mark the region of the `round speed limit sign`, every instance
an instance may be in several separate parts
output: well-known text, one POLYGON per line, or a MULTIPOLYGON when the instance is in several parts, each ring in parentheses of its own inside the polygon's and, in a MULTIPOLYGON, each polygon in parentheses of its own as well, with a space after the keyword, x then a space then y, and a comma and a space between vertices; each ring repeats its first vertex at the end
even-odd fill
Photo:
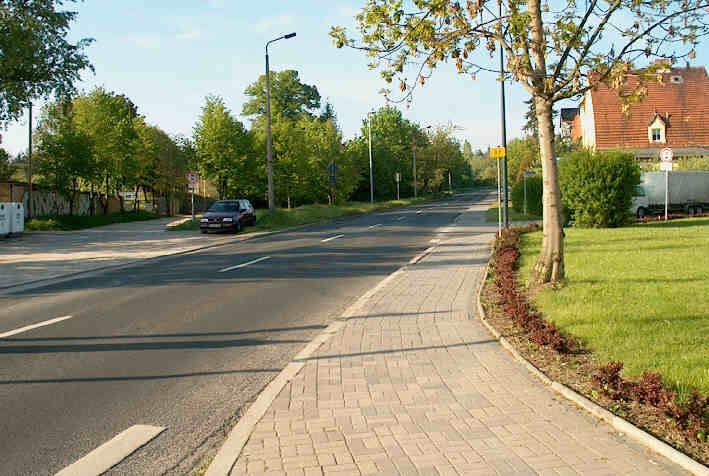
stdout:
POLYGON ((661 150, 660 155, 663 162, 672 162, 674 155, 673 150, 669 148, 665 148, 661 150))

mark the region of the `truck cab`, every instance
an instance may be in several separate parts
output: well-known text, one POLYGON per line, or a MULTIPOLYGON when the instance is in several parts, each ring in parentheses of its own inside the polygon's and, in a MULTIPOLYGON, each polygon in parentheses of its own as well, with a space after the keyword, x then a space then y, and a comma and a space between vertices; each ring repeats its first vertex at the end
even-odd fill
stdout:
POLYGON ((649 201, 646 193, 642 185, 637 185, 635 188, 634 195, 632 201, 631 210, 634 215, 638 218, 643 218, 648 214, 649 208, 649 201))

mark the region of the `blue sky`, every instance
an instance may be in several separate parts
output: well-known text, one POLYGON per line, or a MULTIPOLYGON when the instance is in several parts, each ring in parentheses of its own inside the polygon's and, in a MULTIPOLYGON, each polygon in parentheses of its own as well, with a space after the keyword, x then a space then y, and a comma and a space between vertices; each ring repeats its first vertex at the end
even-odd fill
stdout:
MULTIPOLYGON (((88 90, 98 85, 131 98, 147 121, 170 133, 190 136, 207 94, 220 94, 237 118, 248 124, 248 120, 240 115, 246 87, 264 73, 264 46, 267 41, 292 31, 298 33, 295 38, 274 43, 269 49, 272 70, 297 69, 302 81, 317 87, 323 99, 332 102, 346 140, 356 135, 368 110, 384 105, 385 101, 378 91, 386 85, 377 72, 367 69, 367 58, 360 52, 349 49, 336 49, 328 35, 331 25, 354 27, 353 17, 364 5, 364 0, 339 1, 313 0, 264 0, 257 2, 242 0, 87 0, 82 3, 67 5, 80 13, 72 25, 71 38, 92 37, 96 40, 86 51, 97 72, 84 74, 79 89, 88 90)), ((419 88, 409 109, 402 108, 405 117, 426 126, 452 123, 459 127, 457 136, 470 142, 475 149, 500 143, 499 83, 492 73, 480 73, 475 81, 456 74, 452 64, 441 66, 423 88, 419 88)), ((520 136, 527 93, 518 84, 506 82, 508 138, 520 136)), ((13 155, 27 147, 27 122, 23 120, 3 131, 3 147, 13 155)))

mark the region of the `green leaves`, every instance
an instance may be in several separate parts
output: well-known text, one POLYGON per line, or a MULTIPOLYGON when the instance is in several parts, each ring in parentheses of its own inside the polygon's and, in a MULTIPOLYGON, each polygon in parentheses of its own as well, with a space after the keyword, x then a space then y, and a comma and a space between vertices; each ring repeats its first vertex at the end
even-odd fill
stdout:
POLYGON ((0 125, 4 125, 20 116, 24 107, 31 101, 37 98, 48 98, 53 95, 60 97, 68 96, 75 92, 74 83, 79 80, 81 71, 85 69, 93 69, 84 51, 94 40, 84 38, 72 44, 66 40, 69 30, 69 24, 76 18, 76 13, 68 11, 56 11, 55 0, 4 0, 0 5, 0 51, 0 125))

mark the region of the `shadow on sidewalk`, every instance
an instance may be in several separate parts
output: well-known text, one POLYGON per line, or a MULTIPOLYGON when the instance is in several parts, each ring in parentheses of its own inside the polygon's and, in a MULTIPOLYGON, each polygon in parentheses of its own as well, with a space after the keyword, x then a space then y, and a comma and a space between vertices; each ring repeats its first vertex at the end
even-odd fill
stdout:
POLYGON ((481 345, 495 343, 500 343, 494 339, 472 342, 467 342, 456 344, 432 346, 381 350, 362 352, 316 356, 300 359, 294 359, 293 362, 304 362, 312 360, 322 360, 338 358, 347 358, 371 355, 390 354, 402 352, 409 352, 430 350, 454 348, 457 347, 464 347, 472 345, 481 345))

